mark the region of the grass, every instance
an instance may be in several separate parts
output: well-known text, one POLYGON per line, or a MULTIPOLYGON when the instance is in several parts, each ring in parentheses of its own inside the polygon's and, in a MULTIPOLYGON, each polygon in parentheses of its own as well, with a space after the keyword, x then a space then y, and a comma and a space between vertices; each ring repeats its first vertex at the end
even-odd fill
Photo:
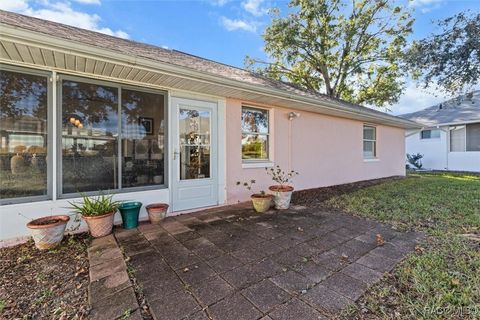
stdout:
POLYGON ((416 253, 412 254, 398 266, 383 281, 371 288, 355 307, 348 310, 343 314, 347 318, 365 318, 476 319, 480 318, 480 241, 466 237, 472 234, 478 235, 480 231, 480 176, 471 174, 437 173, 409 174, 406 179, 387 182, 329 199, 327 204, 353 214, 371 218, 390 224, 401 230, 413 229, 423 231, 429 236, 416 253))

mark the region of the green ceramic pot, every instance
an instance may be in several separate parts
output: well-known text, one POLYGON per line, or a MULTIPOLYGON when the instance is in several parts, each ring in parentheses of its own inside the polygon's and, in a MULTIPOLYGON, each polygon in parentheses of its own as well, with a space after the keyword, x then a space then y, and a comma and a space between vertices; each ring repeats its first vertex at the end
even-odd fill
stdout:
POLYGON ((142 203, 140 202, 124 202, 119 206, 119 210, 121 214, 123 223, 123 228, 125 229, 129 229, 136 228, 138 225, 138 219, 141 206, 142 208, 142 203))

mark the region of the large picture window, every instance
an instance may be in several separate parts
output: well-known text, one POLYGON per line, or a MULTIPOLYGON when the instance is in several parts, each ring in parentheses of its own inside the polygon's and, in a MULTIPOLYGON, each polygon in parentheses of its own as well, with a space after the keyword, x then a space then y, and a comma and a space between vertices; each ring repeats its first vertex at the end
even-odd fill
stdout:
POLYGON ((160 185, 164 184, 164 169, 165 123, 164 115, 165 111, 164 100, 164 96, 157 94, 132 90, 123 89, 121 94, 122 96, 122 188, 156 185, 160 185))
POLYGON ((372 159, 376 157, 377 156, 376 147, 376 128, 372 126, 364 125, 363 130, 363 157, 366 159, 372 159))
POLYGON ((62 138, 61 142, 62 158, 61 194, 70 194, 108 190, 114 190, 138 187, 153 187, 165 184, 164 147, 166 143, 165 128, 165 95, 157 92, 150 92, 108 84, 66 78, 62 80, 61 88, 62 116, 62 138))
POLYGON ((114 189, 118 187, 117 175, 118 161, 117 143, 118 133, 118 92, 116 88, 67 80, 63 80, 62 85, 62 179, 63 193, 72 193, 114 189))
POLYGON ((249 107, 242 107, 242 120, 241 124, 242 128, 242 159, 246 161, 251 160, 269 160, 269 114, 268 110, 249 107))
POLYGON ((47 170, 48 144, 48 77, 44 75, 26 74, 2 69, 0 73, 0 200, 37 196, 48 196, 48 174, 47 170))

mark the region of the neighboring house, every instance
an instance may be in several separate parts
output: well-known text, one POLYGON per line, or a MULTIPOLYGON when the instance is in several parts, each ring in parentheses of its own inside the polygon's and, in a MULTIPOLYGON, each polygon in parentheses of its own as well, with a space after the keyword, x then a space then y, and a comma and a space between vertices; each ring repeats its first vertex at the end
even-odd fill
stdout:
MULTIPOLYGON (((197 208, 234 203, 248 199, 249 192, 237 186, 235 181, 256 179, 259 190, 266 190, 272 182, 263 169, 277 164, 286 170, 297 170, 301 175, 295 178, 296 190, 405 174, 404 157, 405 129, 419 128, 418 124, 374 110, 296 88, 285 83, 268 79, 247 71, 179 52, 12 13, 0 11, 0 91, 0 124, 0 241, 28 235, 25 216, 29 218, 68 212, 68 201, 76 201, 81 193, 96 194, 100 191, 117 193, 116 199, 138 200, 143 203, 168 202, 173 215, 197 208)), ((147 216, 143 208, 140 217, 147 216)))
POLYGON ((444 170, 467 171, 480 172, 480 90, 438 104, 417 112, 401 115, 401 117, 423 124, 425 126, 420 130, 407 130, 406 139, 406 152, 410 154, 420 153, 424 156, 422 159, 423 167, 427 169, 444 170))

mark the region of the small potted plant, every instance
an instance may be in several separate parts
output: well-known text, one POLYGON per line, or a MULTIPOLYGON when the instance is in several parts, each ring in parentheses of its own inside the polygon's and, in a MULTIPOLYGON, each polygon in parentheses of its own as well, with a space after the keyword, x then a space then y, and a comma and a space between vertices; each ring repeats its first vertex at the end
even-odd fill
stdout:
POLYGON ((103 195, 103 194, 96 197, 92 197, 82 196, 82 203, 69 202, 72 209, 81 215, 88 225, 91 235, 96 238, 105 236, 111 233, 113 226, 114 216, 120 206, 120 202, 113 200, 113 195, 103 195))
POLYGON ((142 206, 142 202, 125 202, 120 204, 118 208, 121 214, 123 224, 122 225, 124 229, 132 229, 137 227, 138 223, 139 213, 142 206))
POLYGON ((53 248, 60 244, 63 238, 66 226, 70 218, 68 215, 52 215, 35 219, 31 221, 26 225, 30 230, 36 246, 39 250, 45 250, 53 248))
MULTIPOLYGON (((263 190, 258 193, 251 194, 251 198, 253 206, 256 211, 260 213, 266 212, 271 206, 273 196, 270 194, 266 194, 263 190)), ((243 185, 247 190, 251 191, 253 185, 257 182, 254 180, 250 180, 250 182, 243 182, 237 181, 237 185, 243 185)))
POLYGON ((272 180, 278 184, 269 187, 269 190, 274 193, 274 201, 276 209, 288 209, 290 205, 291 197, 294 188, 290 185, 294 176, 298 175, 299 173, 293 170, 287 172, 281 169, 279 165, 276 166, 269 168, 265 168, 266 172, 272 179, 272 180))
POLYGON ((146 206, 147 214, 148 212, 149 219, 152 224, 157 224, 161 222, 166 216, 168 209, 169 205, 165 203, 154 203, 146 206))

